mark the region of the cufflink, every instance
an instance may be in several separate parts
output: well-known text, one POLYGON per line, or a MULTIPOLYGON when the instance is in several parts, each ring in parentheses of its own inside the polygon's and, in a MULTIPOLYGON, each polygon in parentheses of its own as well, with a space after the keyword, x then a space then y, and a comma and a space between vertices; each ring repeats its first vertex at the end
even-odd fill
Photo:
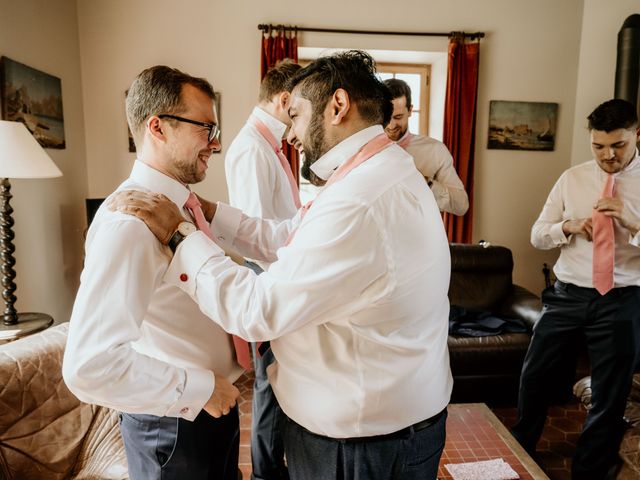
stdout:
POLYGON ((183 282, 187 282, 188 280, 188 275, 186 273, 182 273, 179 278, 183 282))

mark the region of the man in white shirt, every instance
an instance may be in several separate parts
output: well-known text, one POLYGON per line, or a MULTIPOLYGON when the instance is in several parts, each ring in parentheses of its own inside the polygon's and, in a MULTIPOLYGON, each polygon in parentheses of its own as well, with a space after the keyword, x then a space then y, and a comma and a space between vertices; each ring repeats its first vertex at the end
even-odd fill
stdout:
MULTIPOLYGON (((189 296, 163 279, 171 258, 169 249, 159 244, 140 220, 101 207, 98 211, 87 234, 85 266, 72 314, 63 367, 64 380, 71 391, 83 401, 120 410, 120 425, 128 461, 130 479, 213 479, 236 480, 238 471, 239 421, 235 404, 239 391, 232 384, 242 372, 235 360, 234 348, 230 336, 203 314, 189 296)), ((213 90, 207 81, 164 66, 156 66, 143 71, 134 81, 127 94, 127 118, 135 139, 138 155, 130 177, 117 190, 136 190, 165 195, 187 219, 191 217, 182 207, 190 196, 188 185, 204 180, 211 153, 220 149, 213 90)))
MULTIPOLYGON (((311 478, 435 479, 445 437, 445 418, 452 385, 447 345, 450 250, 436 203, 409 155, 387 138, 382 127, 392 113, 388 89, 376 78, 374 61, 364 52, 350 51, 318 59, 294 76, 289 113, 293 123, 289 141, 300 140, 305 153, 306 169, 326 185, 310 207, 301 209, 292 220, 277 222, 250 218, 226 204, 207 205, 206 218, 213 218, 211 229, 217 240, 250 257, 273 262, 267 271, 258 276, 225 260, 221 249, 200 232, 191 233, 179 246, 165 279, 187 291, 207 314, 225 329, 249 340, 269 340, 277 360, 269 369, 270 383, 287 418, 283 435, 290 477, 297 479, 311 478)), ((141 216, 161 241, 170 236, 179 220, 174 206, 162 200, 127 191, 112 207, 141 216)))
POLYGON ((467 193, 453 166, 453 159, 447 148, 442 142, 427 136, 411 134, 408 129, 409 118, 413 110, 411 90, 407 83, 399 79, 389 79, 384 82, 392 93, 393 111, 391 119, 385 130, 390 139, 397 142, 401 146, 413 157, 417 168, 421 172, 434 195, 440 211, 446 212, 461 216, 467 212, 469 206, 467 193))
MULTIPOLYGON (((288 161, 280 149, 291 123, 287 112, 290 93, 287 88, 288 81, 302 67, 286 59, 268 71, 261 83, 258 104, 253 110, 247 122, 230 145, 225 158, 225 168, 229 197, 229 204, 241 210, 248 216, 281 221, 292 218, 300 207, 299 192, 288 161)), ((266 369, 275 360, 267 342, 261 345, 262 356, 257 350, 257 343, 252 343, 255 377, 252 402, 251 453, 252 478, 258 480, 276 480, 288 478, 285 462, 281 431, 283 417, 268 380, 266 369)), ((259 273, 268 267, 268 263, 247 261, 247 265, 259 273)))
POLYGON ((637 152, 638 122, 635 106, 623 100, 610 100, 597 107, 588 117, 593 160, 573 167, 564 172, 553 188, 531 233, 533 247, 544 249, 560 248, 560 256, 553 269, 558 281, 542 293, 544 313, 536 325, 523 368, 518 402, 519 418, 512 433, 528 451, 533 453, 543 428, 550 400, 558 397, 557 389, 563 386, 557 372, 575 371, 576 346, 582 339, 586 339, 591 369, 592 406, 587 415, 572 464, 572 479, 602 479, 615 478, 618 449, 624 429, 623 414, 634 370, 640 322, 640 159, 637 152), (609 242, 610 248, 601 250, 609 242))

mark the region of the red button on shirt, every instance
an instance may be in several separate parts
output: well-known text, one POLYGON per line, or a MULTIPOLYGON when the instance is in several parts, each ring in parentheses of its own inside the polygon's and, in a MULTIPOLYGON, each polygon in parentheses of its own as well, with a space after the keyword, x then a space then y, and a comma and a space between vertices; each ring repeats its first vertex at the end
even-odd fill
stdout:
POLYGON ((188 279, 188 275, 184 273, 180 275, 180 279, 182 282, 186 282, 188 279))

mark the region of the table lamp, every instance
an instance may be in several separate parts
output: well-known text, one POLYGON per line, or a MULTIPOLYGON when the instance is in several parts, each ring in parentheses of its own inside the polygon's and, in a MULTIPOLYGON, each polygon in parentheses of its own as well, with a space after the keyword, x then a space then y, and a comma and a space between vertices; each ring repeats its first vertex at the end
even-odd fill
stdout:
POLYGON ((14 305, 16 298, 15 269, 13 220, 12 216, 13 210, 10 204, 11 195, 9 178, 47 178, 63 176, 61 172, 23 123, 0 120, 0 180, 0 239, 0 271, 2 282, 2 295, 5 305, 0 324, 0 341, 14 339, 49 327, 53 322, 52 316, 42 313, 17 313, 14 305))

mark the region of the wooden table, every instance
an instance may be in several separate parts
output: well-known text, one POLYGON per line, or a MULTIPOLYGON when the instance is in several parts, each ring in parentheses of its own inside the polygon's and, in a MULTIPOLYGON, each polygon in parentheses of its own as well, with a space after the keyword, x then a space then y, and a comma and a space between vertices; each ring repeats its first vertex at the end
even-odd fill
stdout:
POLYGON ((447 434, 445 448, 440 463, 438 474, 438 479, 448 479, 452 478, 443 465, 450 464, 488 460, 501 458, 506 462, 517 472, 521 479, 548 480, 547 476, 526 452, 487 406, 481 402, 470 404, 449 404, 446 430, 447 434))

